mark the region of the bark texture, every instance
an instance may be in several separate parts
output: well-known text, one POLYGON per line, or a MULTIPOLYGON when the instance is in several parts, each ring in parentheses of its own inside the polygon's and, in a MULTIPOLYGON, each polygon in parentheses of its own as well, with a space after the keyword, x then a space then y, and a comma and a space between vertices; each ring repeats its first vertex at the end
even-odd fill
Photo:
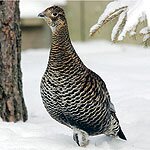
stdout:
POLYGON ((27 110, 24 101, 22 89, 22 75, 20 63, 21 59, 21 39, 20 20, 19 1, 8 1, 2 0, 4 1, 0 1, 0 117, 5 121, 12 122, 16 122, 20 120, 26 121, 27 119, 27 110))

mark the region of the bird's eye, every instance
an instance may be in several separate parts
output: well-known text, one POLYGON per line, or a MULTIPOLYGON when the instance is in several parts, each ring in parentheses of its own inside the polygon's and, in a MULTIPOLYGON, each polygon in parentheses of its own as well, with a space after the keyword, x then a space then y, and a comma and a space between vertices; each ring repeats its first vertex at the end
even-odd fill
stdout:
POLYGON ((58 14, 59 13, 52 13, 52 17, 56 17, 58 14))

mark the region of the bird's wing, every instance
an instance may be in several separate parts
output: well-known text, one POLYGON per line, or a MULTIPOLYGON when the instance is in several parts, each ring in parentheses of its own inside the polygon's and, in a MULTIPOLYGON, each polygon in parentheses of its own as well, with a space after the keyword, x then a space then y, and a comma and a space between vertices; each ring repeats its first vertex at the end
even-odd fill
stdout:
POLYGON ((110 111, 116 113, 115 108, 113 104, 110 100, 110 95, 109 94, 105 83, 100 76, 91 70, 89 68, 90 71, 93 75, 99 82, 100 83, 103 85, 101 86, 106 93, 107 98, 109 101, 110 107, 110 111))

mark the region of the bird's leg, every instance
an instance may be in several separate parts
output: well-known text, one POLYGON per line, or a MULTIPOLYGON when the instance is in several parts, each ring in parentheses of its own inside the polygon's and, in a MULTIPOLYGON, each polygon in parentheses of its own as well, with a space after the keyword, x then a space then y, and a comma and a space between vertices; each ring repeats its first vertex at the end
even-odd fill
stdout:
POLYGON ((88 145, 89 141, 87 132, 84 131, 80 129, 74 128, 73 129, 73 137, 74 141, 78 144, 78 146, 84 147, 88 145))

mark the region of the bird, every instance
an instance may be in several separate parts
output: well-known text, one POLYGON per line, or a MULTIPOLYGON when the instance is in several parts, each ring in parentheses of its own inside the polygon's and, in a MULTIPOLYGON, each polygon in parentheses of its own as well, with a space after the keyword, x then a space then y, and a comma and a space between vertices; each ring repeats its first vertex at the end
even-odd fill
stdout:
POLYGON ((53 119, 66 126, 72 129, 73 133, 73 139, 77 144, 79 146, 84 147, 89 144, 89 136, 93 136, 103 134, 113 137, 118 137, 124 140, 127 140, 122 130, 118 120, 114 106, 110 99, 110 96, 105 83, 101 77, 86 66, 82 61, 76 52, 73 46, 69 35, 69 31, 67 21, 64 10, 60 7, 55 5, 50 7, 49 7, 39 14, 38 16, 44 19, 50 28, 52 32, 50 53, 47 66, 41 80, 40 87, 40 91, 43 103, 47 111, 53 119))

